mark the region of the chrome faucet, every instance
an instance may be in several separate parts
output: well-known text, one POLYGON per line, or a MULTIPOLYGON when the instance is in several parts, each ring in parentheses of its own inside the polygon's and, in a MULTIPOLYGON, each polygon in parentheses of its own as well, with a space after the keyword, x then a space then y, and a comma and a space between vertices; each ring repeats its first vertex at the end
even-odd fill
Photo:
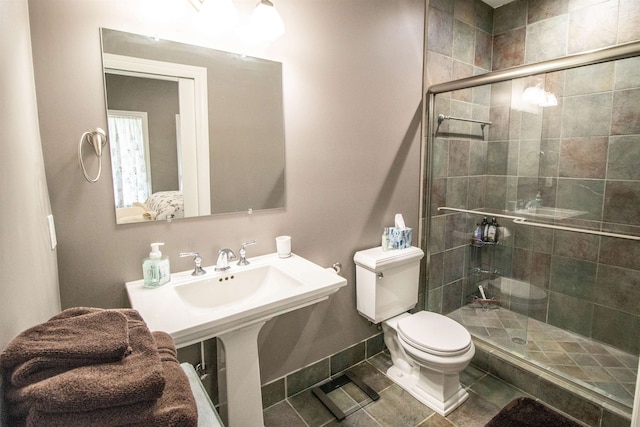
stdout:
POLYGON ((227 262, 231 259, 235 259, 236 257, 235 253, 230 249, 223 249, 219 251, 215 269, 218 272, 225 271, 231 268, 227 262))
POLYGON ((525 209, 530 210, 532 210, 537 208, 542 207, 542 200, 543 202, 542 196, 540 191, 539 190, 536 194, 535 198, 528 201, 525 206, 525 209))
POLYGON ((253 241, 242 243, 239 252, 240 256, 240 260, 236 264, 240 266, 245 266, 250 264, 250 263, 246 258, 246 246, 256 244, 256 240, 253 240, 253 241))
POLYGON ((180 253, 179 256, 182 257, 193 256, 194 258, 194 270, 191 274, 194 276, 198 276, 206 274, 206 270, 202 269, 201 264, 202 260, 198 252, 183 252, 185 253, 180 253))

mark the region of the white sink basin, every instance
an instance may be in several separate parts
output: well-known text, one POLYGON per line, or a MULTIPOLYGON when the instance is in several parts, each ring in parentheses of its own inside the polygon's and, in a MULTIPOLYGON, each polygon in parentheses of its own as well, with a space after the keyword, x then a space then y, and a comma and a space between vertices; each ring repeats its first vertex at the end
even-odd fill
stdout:
POLYGON ((219 339, 224 349, 226 370, 218 375, 220 390, 227 402, 227 423, 229 427, 263 426, 261 387, 257 340, 259 331, 266 321, 278 315, 325 300, 348 282, 332 270, 323 268, 297 255, 282 259, 275 254, 250 259, 251 265, 238 267, 235 262, 230 269, 222 273, 215 272, 213 266, 205 267, 207 274, 197 277, 191 276, 190 271, 172 274, 171 282, 159 288, 153 289, 144 288, 143 280, 125 283, 131 306, 138 311, 152 331, 165 331, 173 337, 177 347, 181 347, 215 337, 219 339))
POLYGON ((273 265, 263 265, 252 268, 248 267, 240 271, 225 273, 212 277, 176 285, 175 290, 178 296, 187 307, 197 313, 207 312, 213 309, 219 309, 230 304, 246 304, 254 300, 270 298, 291 291, 296 292, 302 285, 299 281, 273 265))
POLYGON ((567 209, 550 207, 536 207, 538 208, 526 209, 519 209, 515 211, 516 214, 521 215, 527 215, 537 217, 552 219, 565 219, 582 215, 588 212, 567 209))
POLYGON ((191 271, 172 274, 171 282, 159 288, 154 289, 144 288, 142 280, 125 283, 131 306, 140 312, 150 329, 165 331, 173 337, 177 347, 181 347, 205 340, 256 322, 268 320, 273 317, 324 300, 347 283, 345 279, 295 254, 282 260, 275 253, 260 257, 250 258, 251 265, 238 267, 234 261, 230 270, 220 273, 214 271, 214 266, 205 267, 206 275, 195 277, 190 275, 191 271))

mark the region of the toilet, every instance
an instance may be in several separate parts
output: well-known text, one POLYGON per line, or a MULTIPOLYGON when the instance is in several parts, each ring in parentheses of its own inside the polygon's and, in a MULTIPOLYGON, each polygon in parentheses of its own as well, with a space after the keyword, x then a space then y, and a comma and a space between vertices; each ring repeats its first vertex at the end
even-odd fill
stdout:
POLYGON ((469 363, 476 351, 469 333, 462 325, 443 315, 426 311, 411 314, 406 311, 413 309, 418 301, 420 261, 424 255, 421 249, 414 247, 404 249, 385 251, 380 247, 356 252, 354 259, 356 266, 356 295, 358 312, 373 323, 382 323, 385 344, 389 350, 393 364, 386 372, 389 377, 418 400, 443 416, 448 415, 468 398, 468 394, 460 385, 459 374, 469 363))

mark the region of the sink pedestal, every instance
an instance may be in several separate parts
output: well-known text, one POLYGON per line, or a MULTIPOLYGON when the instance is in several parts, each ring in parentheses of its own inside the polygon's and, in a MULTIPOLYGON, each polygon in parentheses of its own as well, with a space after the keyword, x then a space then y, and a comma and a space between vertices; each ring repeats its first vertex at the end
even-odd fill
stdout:
POLYGON ((260 427, 264 426, 261 392, 261 386, 258 351, 258 334, 265 322, 263 321, 219 335, 218 338, 224 348, 226 375, 226 382, 228 426, 233 427, 251 426, 260 427))

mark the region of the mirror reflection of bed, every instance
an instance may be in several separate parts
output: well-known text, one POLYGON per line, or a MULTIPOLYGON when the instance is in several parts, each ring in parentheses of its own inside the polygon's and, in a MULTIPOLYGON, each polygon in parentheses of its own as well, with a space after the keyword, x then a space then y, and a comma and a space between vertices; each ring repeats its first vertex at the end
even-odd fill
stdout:
POLYGON ((180 218, 184 218, 184 207, 183 194, 178 191, 162 191, 151 194, 144 203, 138 202, 134 202, 131 207, 116 208, 116 215, 117 223, 120 224, 149 221, 164 220, 170 220, 180 218))

